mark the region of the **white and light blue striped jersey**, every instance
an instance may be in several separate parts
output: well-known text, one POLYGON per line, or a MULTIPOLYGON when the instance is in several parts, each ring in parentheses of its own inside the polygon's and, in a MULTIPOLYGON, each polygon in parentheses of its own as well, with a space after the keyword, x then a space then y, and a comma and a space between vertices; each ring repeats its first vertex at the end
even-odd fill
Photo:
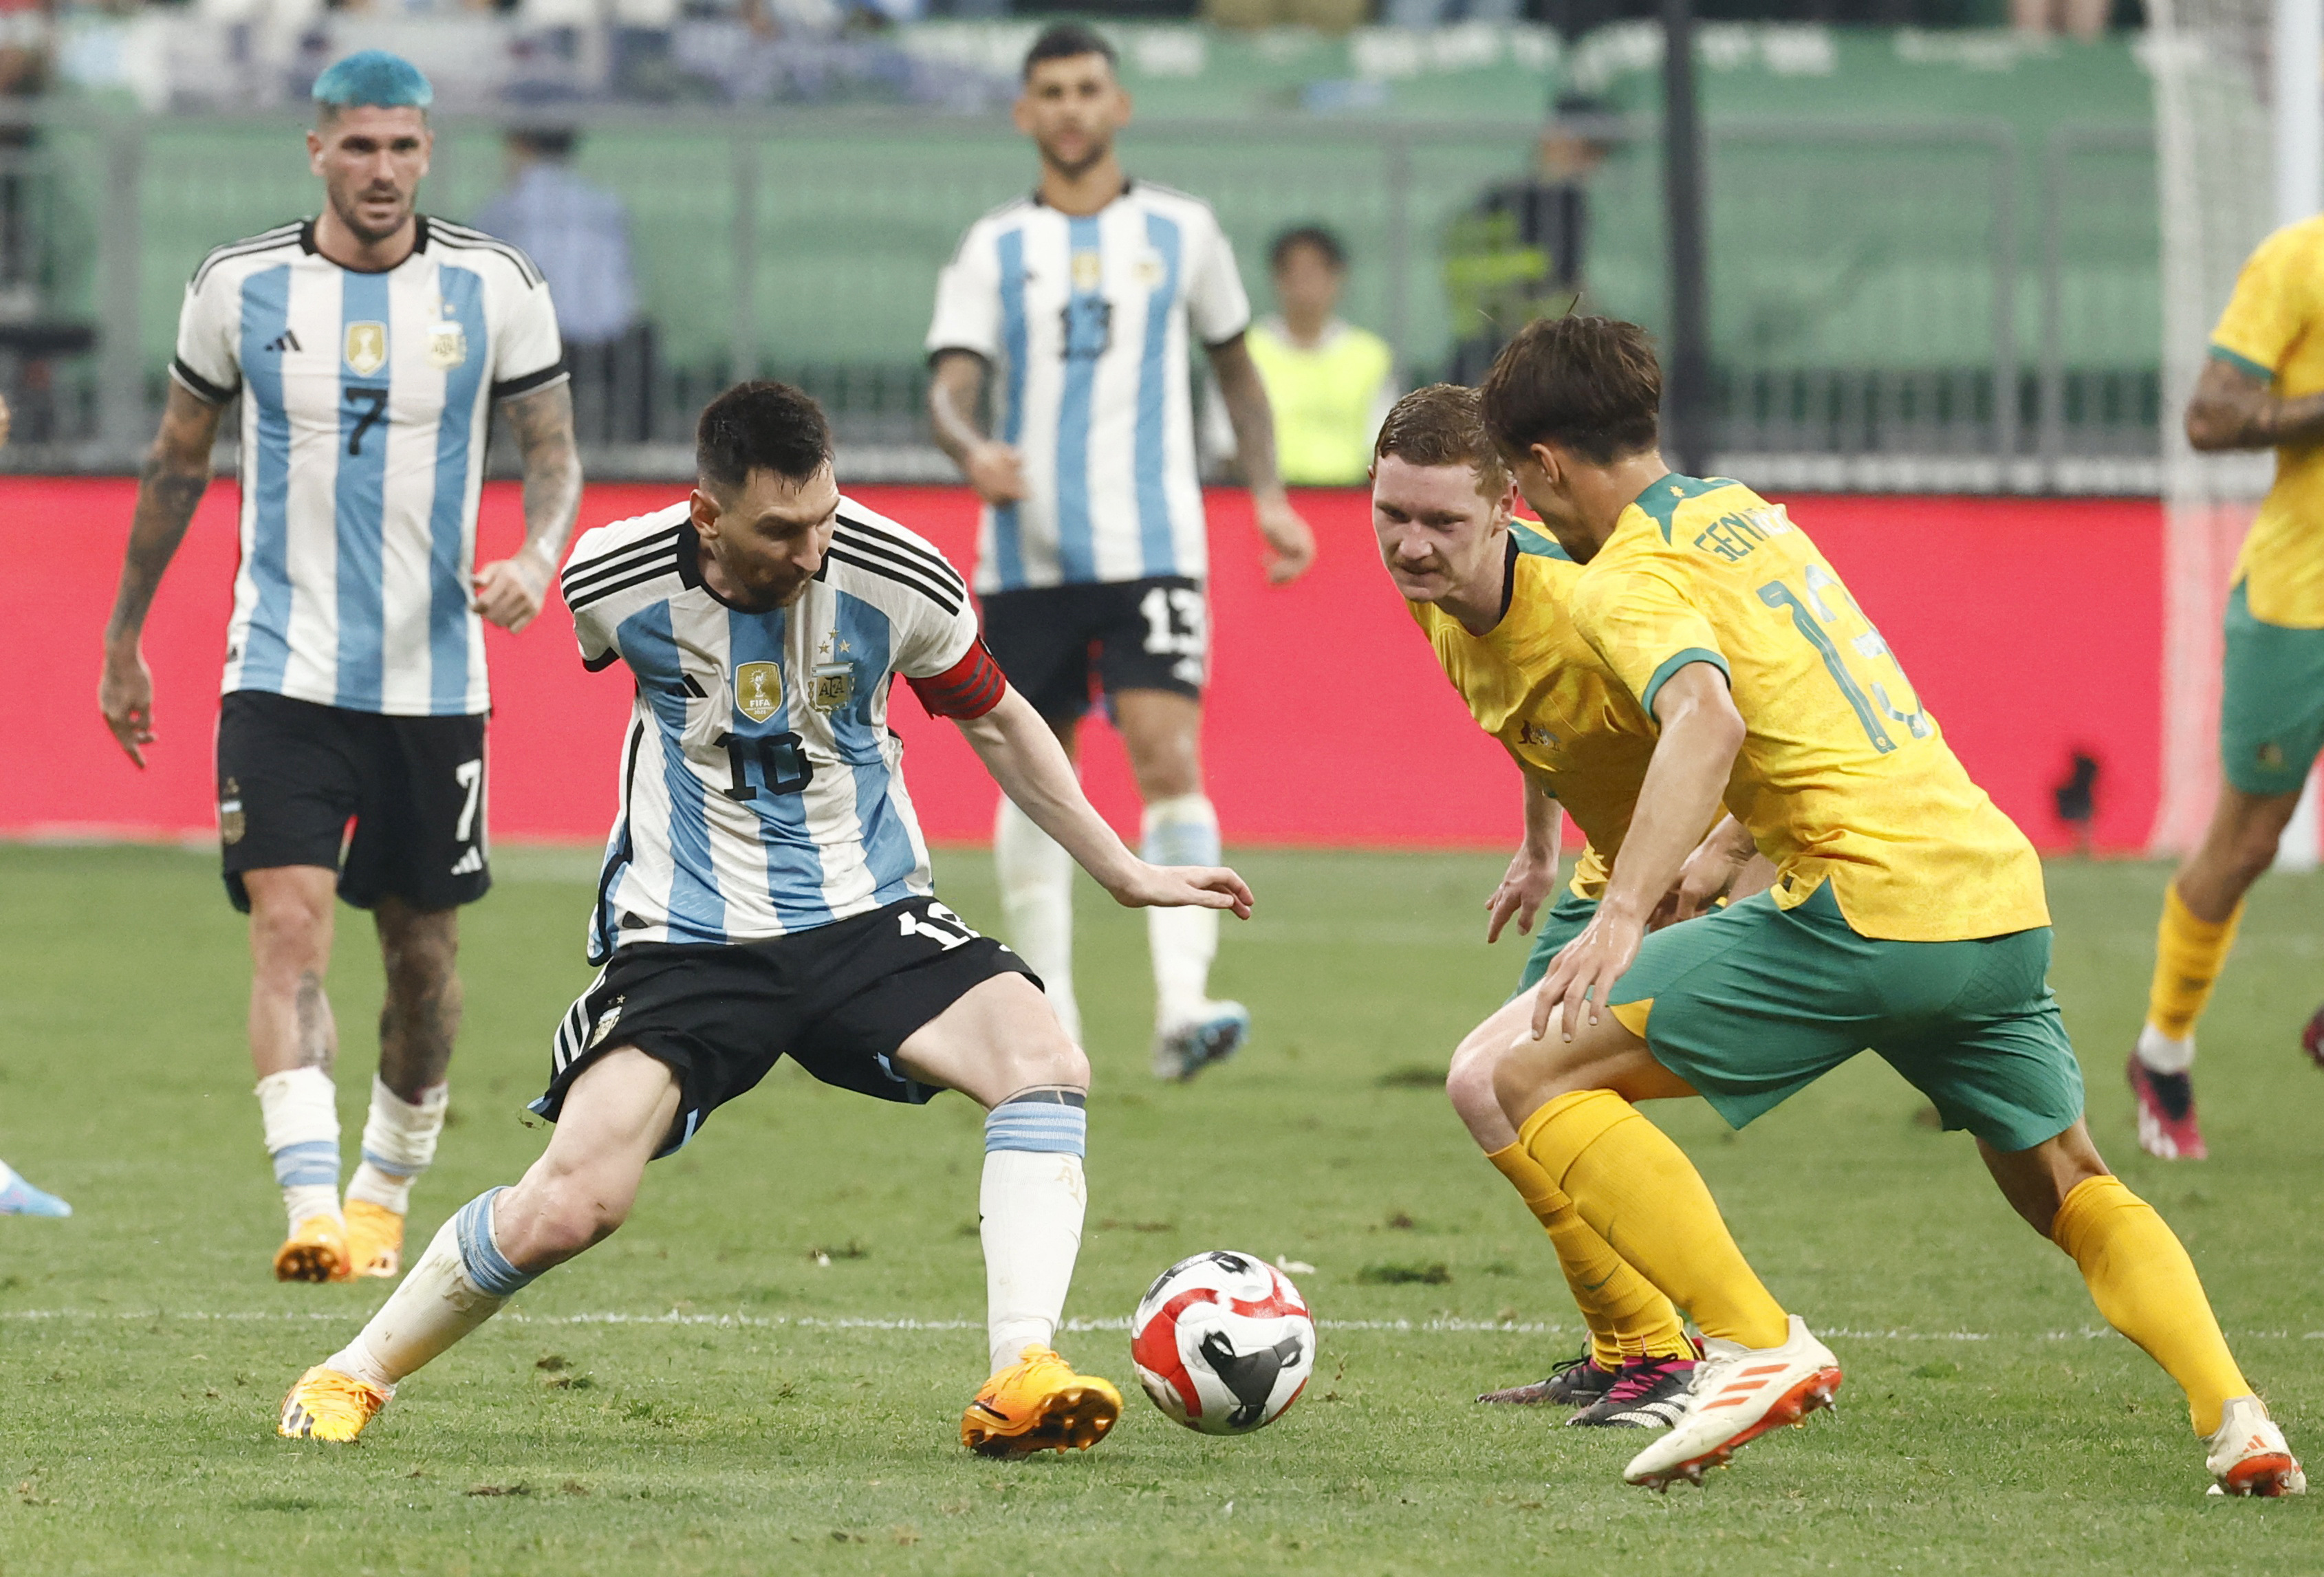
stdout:
POLYGON ((197 398, 222 405, 241 392, 241 552, 223 688, 270 692, 355 711, 401 715, 478 715, 491 707, 481 623, 469 606, 479 498, 491 403, 551 384, 565 375, 555 312, 540 273, 518 249, 480 233, 422 217, 414 252, 394 269, 371 273, 343 268, 315 250, 312 221, 292 224, 213 251, 188 286, 171 373, 197 398))
POLYGON ((1021 451, 1028 497, 983 511, 975 583, 979 592, 1207 573, 1206 540, 1190 389, 1190 334, 1207 346, 1229 342, 1246 329, 1251 313, 1230 244, 1206 203, 1167 188, 1137 180, 1094 217, 1071 217, 1031 197, 994 210, 972 226, 940 277, 927 351, 973 351, 993 368, 997 436, 1021 451))
POLYGON ((599 528, 581 537, 561 581, 586 664, 595 671, 621 659, 632 669, 637 690, 622 753, 619 812, 609 840, 589 936, 593 963, 633 942, 738 943, 796 933, 932 890, 929 856, 901 775, 902 742, 886 725, 890 678, 941 675, 965 657, 977 636, 977 617, 959 573, 930 545, 901 526, 843 497, 825 563, 790 608, 755 613, 728 605, 703 583, 688 503, 599 528))

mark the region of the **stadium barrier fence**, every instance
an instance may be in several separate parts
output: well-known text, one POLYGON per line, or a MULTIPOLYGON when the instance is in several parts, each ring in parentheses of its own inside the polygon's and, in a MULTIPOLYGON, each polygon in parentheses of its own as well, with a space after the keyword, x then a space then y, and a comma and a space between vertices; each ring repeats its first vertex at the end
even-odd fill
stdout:
MULTIPOLYGON (((2144 124, 2050 126, 2036 139, 2003 120, 1861 123, 1758 118, 1710 122, 1712 318, 1723 468, 1798 488, 2130 494, 2157 488, 2159 301, 2153 132, 2144 124)), ((692 416, 711 392, 743 374, 791 377, 827 401, 857 475, 901 482, 953 479, 923 433, 921 346, 936 271, 973 217, 1026 187, 1031 161, 1005 121, 852 110, 736 112, 555 106, 523 118, 579 131, 578 170, 627 203, 653 352, 647 363, 608 363, 583 406, 626 415, 585 425, 593 475, 683 475, 692 416)), ((152 431, 182 284, 208 248, 313 209, 316 194, 288 117, 194 114, 145 117, 37 102, 0 108, 0 384, 19 406, 18 445, 0 463, 26 473, 130 470, 152 431)), ((1526 169, 1538 124, 1288 117, 1140 122, 1124 138, 1131 169, 1210 198, 1235 241, 1254 300, 1264 303, 1266 242, 1286 224, 1320 220, 1343 232, 1354 259, 1345 313, 1389 338, 1409 381, 1437 374, 1452 348, 1442 254, 1448 227, 1486 188, 1526 169)), ((1588 272, 1594 305, 1655 326, 1664 314, 1655 125, 1637 118, 1605 124, 1613 153, 1593 183, 1588 272)), ((502 182, 501 121, 444 116, 424 207, 466 219, 502 182)))

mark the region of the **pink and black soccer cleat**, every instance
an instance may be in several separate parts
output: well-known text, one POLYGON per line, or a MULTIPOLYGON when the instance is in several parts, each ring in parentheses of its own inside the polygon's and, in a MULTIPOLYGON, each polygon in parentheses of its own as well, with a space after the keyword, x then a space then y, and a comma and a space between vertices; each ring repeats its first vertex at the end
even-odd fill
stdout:
POLYGON ((2151 1069, 2134 1053, 2126 1064, 2126 1077, 2136 1102, 2138 1139, 2143 1150, 2162 1159, 2204 1159, 2208 1154, 2197 1119, 2190 1074, 2161 1074, 2151 1069))

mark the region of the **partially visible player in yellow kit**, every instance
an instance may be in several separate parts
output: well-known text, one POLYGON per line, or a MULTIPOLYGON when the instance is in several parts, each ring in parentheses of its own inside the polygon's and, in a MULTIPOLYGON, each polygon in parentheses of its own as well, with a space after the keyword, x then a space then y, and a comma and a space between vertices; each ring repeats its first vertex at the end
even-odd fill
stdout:
MULTIPOLYGON (((2212 337, 2210 358, 2186 412, 2186 434, 2198 450, 2276 449, 2277 477, 2240 549, 2227 608, 2220 728, 2223 785, 2202 844, 2177 872, 2164 899, 2147 1018, 2126 1070, 2137 1101, 2140 1145, 2161 1158, 2201 1158, 2206 1153, 2190 1087, 2195 1028, 2234 940, 2247 890, 2270 864, 2324 738, 2324 217, 2280 229, 2254 253, 2212 337)), ((2319 1010, 2301 1038, 2310 1056, 2324 1064, 2324 1010, 2319 1010)))
POLYGON ((1699 1093, 1738 1128, 1868 1046, 1932 1101, 1948 1128, 1967 1128, 2011 1205, 2076 1260, 2101 1313, 2181 1385, 2215 1483, 2228 1494, 2301 1492, 2301 1469, 2230 1354, 2186 1250, 2158 1215, 2107 1172, 2084 1130, 2080 1071, 2045 982, 2051 942, 2040 865, 2028 842, 1968 776, 1876 631, 1821 555, 1784 513, 1738 483, 1673 475, 1656 447, 1661 374, 1644 330, 1610 319, 1576 317, 1529 324, 1500 355, 1482 388, 1485 420, 1526 499, 1583 571, 1571 597, 1574 623, 1660 730, 1655 750, 1597 915, 1556 960, 1532 1000, 1505 1009, 1502 1027, 1520 1040, 1500 1059, 1496 1090, 1522 1144, 1592 1228, 1698 1324, 1706 1339, 1684 1414, 1625 1469, 1628 1481, 1658 1487, 1701 1473, 1758 1434, 1830 1402, 1842 1379, 1837 1358, 1770 1295, 1739 1254, 1699 1173, 1632 1102, 1699 1093), (1772 890, 1648 936, 1649 917, 1712 846, 1696 839, 1720 804, 1780 872, 1772 890))
MULTIPOLYGON (((1475 390, 1439 383, 1403 396, 1383 420, 1371 464, 1373 521, 1382 561, 1453 686, 1479 725, 1507 749, 1524 778, 1526 838, 1489 903, 1488 942, 1511 923, 1536 934, 1519 990, 1536 982, 1556 950, 1586 926, 1607 879, 1603 851, 1618 850, 1655 741, 1647 718, 1574 630, 1565 604, 1581 570, 1554 542, 1514 522, 1515 488, 1483 426, 1475 390), (1590 843, 1572 881, 1559 890, 1559 844, 1563 814, 1570 812, 1590 843)), ((1511 1037, 1471 1034, 1456 1051, 1446 1080, 1449 1099, 1472 1137, 1546 1230, 1590 1336, 1587 1349, 1545 1380, 1486 1394, 1480 1401, 1576 1405, 1573 1424, 1661 1427, 1677 1414, 1697 1353, 1676 1309, 1592 1231, 1520 1144, 1494 1093, 1495 1066, 1511 1037)))

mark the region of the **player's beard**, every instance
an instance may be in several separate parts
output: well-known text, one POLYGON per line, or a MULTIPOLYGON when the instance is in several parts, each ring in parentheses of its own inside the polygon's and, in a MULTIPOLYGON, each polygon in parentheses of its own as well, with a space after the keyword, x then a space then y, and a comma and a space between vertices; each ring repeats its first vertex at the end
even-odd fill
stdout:
POLYGON ((1041 143, 1039 149, 1044 163, 1066 180, 1077 180, 1112 152, 1111 138, 1108 135, 1092 143, 1082 158, 1070 161, 1057 154, 1047 143, 1041 143))
POLYGON ((397 194, 396 217, 385 229, 375 229, 360 217, 359 204, 367 197, 374 195, 367 189, 342 199, 335 193, 332 199, 337 217, 344 226, 366 245, 377 245, 392 238, 411 217, 413 204, 409 194, 397 194))

